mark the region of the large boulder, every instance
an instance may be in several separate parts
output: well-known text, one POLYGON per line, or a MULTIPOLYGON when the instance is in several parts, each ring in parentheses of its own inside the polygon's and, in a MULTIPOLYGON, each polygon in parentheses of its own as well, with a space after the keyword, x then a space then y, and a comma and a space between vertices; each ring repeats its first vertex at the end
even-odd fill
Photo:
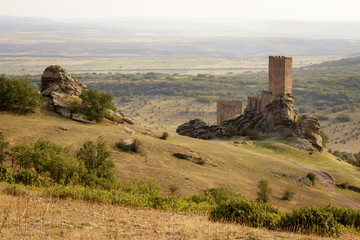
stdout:
POLYGON ((199 119, 193 119, 195 120, 191 120, 187 123, 185 123, 179 126, 176 131, 179 135, 189 136, 190 137, 204 139, 214 139, 223 138, 228 136, 226 132, 224 127, 215 125, 209 126, 203 121, 199 119))
POLYGON ((50 96, 51 92, 55 91, 63 93, 74 96, 80 96, 83 91, 87 89, 87 86, 78 81, 67 73, 61 66, 57 65, 52 65, 47 67, 43 73, 41 79, 42 96, 50 96))

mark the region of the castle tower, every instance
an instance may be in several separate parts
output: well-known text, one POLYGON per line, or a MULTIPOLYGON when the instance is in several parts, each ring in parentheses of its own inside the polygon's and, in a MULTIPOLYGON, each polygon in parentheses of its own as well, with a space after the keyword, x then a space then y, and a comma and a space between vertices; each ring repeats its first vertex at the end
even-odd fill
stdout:
POLYGON ((288 93, 292 93, 292 58, 290 57, 278 56, 269 56, 269 92, 271 92, 273 96, 273 97, 277 97, 279 95, 284 95, 288 93))

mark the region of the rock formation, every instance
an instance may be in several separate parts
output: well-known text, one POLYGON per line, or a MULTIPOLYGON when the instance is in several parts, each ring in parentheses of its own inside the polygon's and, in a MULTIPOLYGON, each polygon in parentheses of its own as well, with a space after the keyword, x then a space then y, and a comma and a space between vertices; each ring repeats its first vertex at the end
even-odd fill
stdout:
POLYGON ((185 123, 179 126, 176 131, 179 135, 183 135, 195 138, 206 139, 210 139, 227 137, 227 135, 224 127, 216 125, 209 126, 203 121, 199 119, 193 119, 195 120, 191 120, 187 123, 185 123))
POLYGON ((286 139, 295 143, 297 147, 311 151, 322 150, 322 139, 320 135, 320 123, 316 117, 308 115, 298 115, 296 110, 293 105, 294 101, 294 96, 290 94, 280 96, 276 97, 274 101, 264 107, 264 111, 260 112, 251 109, 245 110, 244 114, 238 117, 227 120, 222 123, 222 125, 232 125, 236 127, 239 135, 246 129, 252 129, 262 134, 275 134, 284 136, 286 139))
POLYGON ((44 72, 41 79, 41 84, 43 92, 42 93, 43 96, 49 96, 53 91, 57 91, 68 95, 75 96, 80 96, 83 91, 87 90, 87 86, 78 81, 68 74, 66 72, 61 66, 57 65, 52 65, 47 67, 44 72))
MULTIPOLYGON (((42 96, 49 97, 49 101, 46 103, 49 109, 54 111, 58 113, 65 118, 69 118, 73 120, 82 122, 87 123, 95 123, 95 120, 89 120, 84 114, 78 113, 72 113, 71 109, 74 102, 81 104, 82 100, 79 96, 81 95, 83 91, 88 89, 87 86, 78 81, 67 73, 61 66, 55 65, 51 65, 45 69, 41 79, 42 96)), ((131 119, 124 116, 117 112, 113 112, 112 110, 108 110, 107 118, 117 123, 121 123, 126 122, 130 124, 136 123, 131 119)))

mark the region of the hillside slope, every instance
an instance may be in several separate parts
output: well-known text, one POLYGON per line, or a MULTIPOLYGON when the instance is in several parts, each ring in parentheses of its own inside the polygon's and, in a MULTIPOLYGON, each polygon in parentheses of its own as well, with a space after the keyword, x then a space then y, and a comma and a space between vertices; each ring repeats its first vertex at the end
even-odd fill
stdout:
MULTIPOLYGON (((317 181, 314 187, 307 187, 278 176, 271 173, 274 171, 305 176, 310 171, 316 173, 325 172, 331 176, 336 183, 342 183, 346 181, 355 186, 360 186, 360 173, 358 168, 339 160, 326 152, 310 155, 306 152, 276 141, 272 139, 261 141, 255 141, 249 146, 235 146, 232 141, 209 141, 194 139, 173 134, 166 140, 158 139, 162 132, 154 132, 139 126, 126 126, 136 131, 133 136, 124 130, 123 125, 115 125, 110 122, 105 122, 95 125, 87 125, 62 118, 55 114, 43 109, 38 113, 25 116, 21 116, 5 113, 0 113, 0 129, 4 134, 11 147, 20 142, 33 142, 39 139, 49 140, 64 145, 72 145, 75 152, 87 140, 95 140, 102 135, 111 150, 116 167, 116 172, 119 179, 127 179, 135 177, 150 177, 158 180, 165 194, 169 194, 168 188, 171 183, 180 186, 180 194, 191 195, 209 187, 229 186, 238 192, 251 199, 255 199, 257 182, 262 179, 268 179, 274 191, 270 203, 285 211, 304 206, 320 206, 328 204, 341 207, 348 207, 359 208, 355 202, 345 201, 332 185, 332 190, 323 182, 317 181), (134 137, 141 140, 143 147, 143 155, 123 153, 115 148, 115 143, 125 137, 134 137), (204 165, 200 165, 173 157, 172 154, 177 152, 196 154, 208 160, 204 165), (294 189, 297 193, 292 201, 281 200, 283 192, 289 187, 294 189)), ((360 194, 347 191, 342 192, 356 202, 360 203, 360 194)))

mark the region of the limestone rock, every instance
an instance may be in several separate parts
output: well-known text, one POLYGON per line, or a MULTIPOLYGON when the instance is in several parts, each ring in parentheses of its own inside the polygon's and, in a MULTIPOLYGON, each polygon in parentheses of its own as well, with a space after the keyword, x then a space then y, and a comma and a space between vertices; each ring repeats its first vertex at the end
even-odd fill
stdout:
POLYGON ((204 139, 213 139, 227 137, 227 135, 224 127, 215 125, 209 126, 203 121, 199 119, 193 119, 195 120, 191 120, 187 123, 185 123, 179 126, 176 131, 179 135, 189 136, 190 137, 204 139))
POLYGON ((129 134, 131 134, 131 135, 135 133, 135 131, 129 128, 125 127, 123 127, 125 131, 129 134))
MULTIPOLYGON (((52 101, 51 101, 55 111, 61 115, 66 118, 70 118, 71 116, 71 106, 72 102, 76 101, 77 102, 81 102, 81 100, 79 97, 75 96, 73 96, 57 92, 52 92, 51 95, 52 101)), ((48 107, 50 108, 49 104, 48 107)))
POLYGON ((301 134, 303 138, 309 139, 313 146, 320 150, 322 149, 322 139, 320 135, 320 125, 319 121, 316 117, 307 115, 302 115, 302 116, 299 121, 299 127, 301 131, 301 134))
POLYGON ((287 178, 293 181, 306 186, 312 186, 313 184, 310 179, 306 177, 302 177, 295 174, 287 174, 279 172, 273 171, 272 174, 277 175, 282 177, 287 178))
POLYGON ((77 121, 90 124, 94 124, 97 122, 94 120, 90 120, 86 118, 87 117, 81 114, 72 114, 71 117, 71 119, 77 121))
POLYGON ((61 66, 56 65, 52 65, 47 67, 42 75, 41 80, 41 84, 43 91, 43 96, 50 96, 51 92, 56 91, 70 95, 75 96, 80 96, 83 91, 87 89, 87 86, 82 84, 67 73, 61 66))
POLYGON ((132 119, 128 117, 123 117, 122 120, 129 124, 134 125, 135 123, 136 122, 132 119))

